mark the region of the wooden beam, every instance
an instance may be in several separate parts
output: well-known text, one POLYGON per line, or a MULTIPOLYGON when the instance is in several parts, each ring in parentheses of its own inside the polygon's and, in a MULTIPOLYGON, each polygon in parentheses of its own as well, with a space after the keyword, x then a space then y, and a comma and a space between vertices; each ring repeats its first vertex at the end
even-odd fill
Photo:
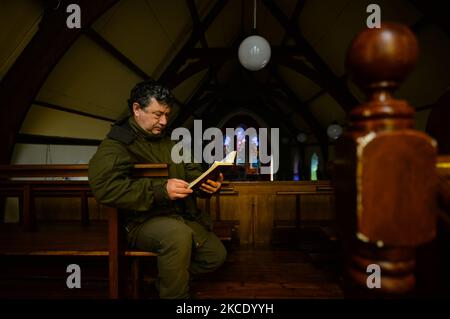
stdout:
MULTIPOLYGON (((231 59, 237 59, 235 47, 229 47, 227 48, 192 48, 187 55, 186 59, 199 59, 199 61, 191 63, 188 65, 181 71, 173 75, 167 79, 167 83, 170 83, 170 88, 174 88, 196 73, 208 67, 215 69, 217 69, 227 61, 231 59)), ((292 58, 291 55, 296 55, 301 54, 301 49, 297 46, 282 47, 278 46, 274 46, 272 49, 272 55, 276 61, 280 61, 289 67, 295 64, 296 71, 300 72, 315 82, 319 82, 320 78, 316 71, 307 66, 304 62, 292 58), (288 62, 292 60, 292 64, 288 62)))
MULTIPOLYGON (((293 55, 294 55, 304 52, 300 51, 296 52, 292 48, 300 48, 297 46, 292 47, 287 50, 283 50, 283 48, 278 48, 278 52, 273 55, 273 60, 279 64, 289 68, 299 73, 308 78, 319 86, 323 88, 327 91, 333 90, 333 82, 330 82, 329 79, 323 78, 321 74, 316 70, 307 65, 305 62, 299 59, 295 59, 293 55)), ((416 33, 420 32, 421 29, 430 24, 430 20, 423 18, 417 22, 413 24, 410 28, 416 33)), ((340 84, 346 79, 347 75, 345 75, 339 78, 338 77, 340 84)), ((318 97, 326 92, 322 91, 318 93, 318 97)), ((305 101, 305 104, 308 104, 312 99, 305 101)), ((297 4, 303 0, 299 0, 297 4)), ((318 98, 316 96, 311 99, 318 98)))
POLYGON ((309 110, 307 106, 302 103, 295 95, 290 88, 282 89, 282 92, 276 91, 270 91, 270 94, 275 98, 285 103, 285 104, 291 108, 291 112, 285 116, 290 117, 294 114, 296 114, 303 118, 304 120, 311 129, 312 134, 314 134, 319 141, 323 141, 328 140, 325 133, 323 129, 319 123, 309 110))
POLYGON ((184 81, 195 74, 207 68, 210 68, 212 73, 215 74, 212 68, 217 68, 224 64, 228 60, 233 56, 218 56, 212 56, 207 59, 201 59, 196 62, 190 64, 185 68, 181 71, 171 77, 168 81, 171 89, 175 88, 184 81))
POLYGON ((197 101, 202 97, 206 87, 210 84, 212 76, 210 72, 209 75, 205 77, 193 95, 190 97, 188 102, 181 108, 180 112, 176 118, 171 125, 172 128, 176 128, 184 123, 194 111, 196 107, 201 106, 201 102, 197 101))
MULTIPOLYGON (((159 81, 165 84, 170 87, 174 87, 167 80, 175 75, 186 61, 188 53, 190 49, 194 48, 195 44, 199 41, 200 35, 193 32, 188 40, 174 58, 166 69, 159 78, 159 81)), ((228 0, 218 0, 202 22, 200 26, 202 30, 206 31, 212 23, 228 2, 228 0)))
MULTIPOLYGON (((145 80, 154 80, 154 79, 116 48, 108 41, 101 36, 101 35, 91 28, 88 29, 83 33, 103 49, 114 57, 118 61, 120 62, 130 70, 134 73, 140 77, 145 80)), ((176 103, 182 106, 182 102, 175 98, 176 103)))
POLYGON ((203 48, 208 48, 208 45, 205 36, 204 31, 202 28, 201 22, 197 10, 194 0, 186 0, 187 5, 193 22, 193 33, 194 33, 199 37, 201 44, 203 48))
POLYGON ((140 77, 146 80, 151 79, 150 75, 149 75, 134 63, 127 57, 117 49, 92 28, 90 28, 85 30, 84 34, 90 39, 110 54, 117 60, 127 67, 130 70, 140 77))
POLYGON ((274 56, 274 60, 277 64, 282 65, 297 72, 298 73, 304 76, 319 86, 323 88, 329 87, 328 80, 323 78, 323 76, 316 70, 307 65, 304 61, 288 56, 278 57, 274 56))
POLYGON ((291 137, 291 138, 295 138, 296 135, 299 130, 293 122, 291 118, 287 120, 281 113, 280 115, 280 110, 276 108, 275 104, 276 105, 269 95, 266 94, 258 96, 258 101, 262 104, 255 107, 255 112, 258 112, 258 109, 261 109, 261 105, 268 110, 273 124, 279 126, 281 132, 285 133, 291 137), (272 121, 276 120, 276 122, 272 121))
MULTIPOLYGON (((297 2, 293 12, 290 18, 289 23, 291 25, 297 25, 298 23, 298 19, 302 10, 304 7, 306 0, 297 0, 297 2)), ((285 46, 289 38, 289 34, 286 30, 282 40, 282 46, 285 46)))
POLYGON ((67 108, 53 104, 46 102, 37 100, 33 100, 33 104, 61 111, 74 114, 83 116, 109 122, 115 122, 116 120, 109 118, 80 111, 72 109, 67 108))
MULTIPOLYGON (((198 14, 197 8, 194 0, 186 0, 191 16, 193 22, 194 32, 198 33, 200 38, 200 42, 202 46, 203 49, 208 49, 208 44, 206 40, 205 34, 205 30, 202 29, 200 18, 198 14)), ((212 63, 210 61, 209 66, 209 68, 213 75, 217 83, 217 70, 216 66, 212 63)))
MULTIPOLYGON (((204 91, 210 91, 211 82, 216 74, 212 72, 216 70, 210 70, 208 76, 206 76, 185 105, 178 116, 171 125, 172 128, 183 124, 191 114, 193 114, 195 108, 203 106, 203 101, 196 101, 203 95, 204 91)), ((237 52, 237 48, 239 44, 240 36, 237 36, 232 43, 231 47, 218 49, 214 48, 201 49, 191 48, 186 50, 187 54, 190 58, 211 59, 212 55, 220 62, 216 62, 215 69, 220 70, 221 66, 231 57, 236 55, 232 52, 237 52)), ((213 100, 206 103, 214 103, 217 97, 217 93, 215 93, 213 100)), ((220 87, 216 78, 215 85, 220 87)), ((213 89, 217 92, 216 88, 213 89)))
POLYGON ((345 83, 339 80, 339 79, 299 32, 297 25, 290 23, 288 19, 279 7, 275 4, 273 0, 262 0, 263 2, 281 26, 285 28, 289 35, 295 39, 297 45, 303 48, 305 56, 312 64, 317 71, 322 75, 322 79, 327 79, 328 87, 326 89, 330 94, 341 106, 347 113, 350 109, 358 104, 358 100, 352 95, 345 83))
POLYGON ((217 95, 209 93, 205 95, 201 98, 196 100, 189 104, 189 110, 187 109, 177 117, 176 124, 177 126, 183 125, 183 124, 191 115, 195 117, 193 118, 199 117, 204 118, 205 116, 204 114, 198 115, 200 114, 195 114, 195 110, 205 106, 212 106, 217 100, 217 95))
POLYGON ((283 126, 291 137, 295 138, 296 134, 299 132, 299 128, 295 126, 294 122, 292 121, 292 117, 288 117, 283 111, 275 107, 276 104, 270 94, 270 91, 267 90, 264 85, 255 78, 254 73, 241 69, 242 73, 247 82, 254 92, 255 92, 256 100, 260 102, 270 112, 270 116, 277 120, 280 126, 283 126))
POLYGON ((119 0, 104 0, 100 1, 80 0, 63 0, 58 10, 47 9, 44 13, 39 29, 0 83, 0 143, 1 147, 0 158, 0 164, 9 164, 16 137, 28 110, 40 88, 56 64, 82 32, 82 29, 68 29, 66 23, 67 16, 66 9, 69 3, 78 3, 82 9, 81 14, 82 27, 87 28, 103 13, 119 0))
MULTIPOLYGON (((184 117, 181 117, 182 123, 179 124, 182 124, 189 116, 194 115, 194 114, 197 109, 205 105, 211 104, 212 103, 217 99, 217 95, 214 93, 206 93, 200 98, 195 99, 189 106, 190 110, 183 113, 184 117)), ((199 115, 197 112, 197 116, 199 115)))
POLYGON ((321 90, 305 101, 304 100, 305 105, 309 105, 311 102, 315 100, 321 96, 326 93, 326 91, 322 89, 323 90, 321 90))
MULTIPOLYGON (((290 134, 292 135, 294 131, 292 123, 288 123, 283 117, 279 115, 279 110, 277 110, 260 95, 254 100, 249 103, 245 103, 245 105, 237 105, 243 109, 246 109, 260 115, 261 117, 268 126, 273 128, 278 127, 281 134, 290 134), (263 111, 267 110, 267 112, 263 111)), ((230 111, 225 101, 214 103, 208 111, 209 112, 202 117, 205 119, 204 124, 204 128, 209 127, 216 125, 218 121, 228 115, 230 111)))
MULTIPOLYGON (((204 107, 205 108, 205 112, 200 115, 202 116, 194 116, 194 119, 199 119, 203 120, 204 125, 202 126, 207 127, 208 127, 208 122, 209 124, 211 118, 211 114, 217 115, 214 112, 214 111, 218 105, 218 96, 213 94, 209 94, 197 102, 194 106, 196 108, 204 107)), ((188 116, 184 119, 187 120, 189 116, 188 116)), ((194 113, 195 112, 190 113, 193 115, 194 113)))
MULTIPOLYGON (((203 49, 205 48, 191 48, 187 53, 187 59, 209 59, 213 61, 219 58, 237 58, 237 50, 240 43, 236 42, 236 43, 229 47, 218 47, 203 49)), ((285 46, 281 46, 273 45, 271 48, 271 55, 276 57, 293 56, 303 56, 304 53, 302 48, 296 45, 285 46)))
POLYGON ((282 110, 280 115, 280 110, 275 107, 276 103, 272 97, 268 93, 263 95, 259 96, 259 99, 264 106, 271 112, 270 116, 276 118, 278 125, 283 126, 285 130, 291 138, 295 138, 297 134, 300 130, 293 122, 292 117, 287 117, 282 110))
POLYGON ((285 101, 289 106, 290 104, 294 111, 298 112, 310 127, 312 132, 316 137, 322 146, 321 148, 325 159, 328 159, 328 150, 327 146, 328 142, 328 137, 325 132, 322 128, 320 124, 305 104, 300 101, 296 95, 284 81, 278 73, 273 64, 269 69, 274 77, 281 83, 283 87, 282 89, 285 94, 285 96, 282 94, 277 94, 276 91, 271 91, 275 96, 285 101))
MULTIPOLYGON (((179 84, 185 78, 189 77, 200 69, 207 67, 207 63, 215 63, 215 66, 218 70, 227 60, 237 58, 236 54, 239 43, 240 43, 238 36, 230 47, 210 48, 192 48, 187 51, 187 59, 199 59, 201 60, 188 66, 182 71, 177 74, 170 82, 173 84, 179 84)), ((206 103, 211 103, 215 100, 211 98, 197 101, 205 90, 220 90, 221 85, 216 84, 211 87, 212 73, 200 84, 200 85, 196 92, 186 105, 182 108, 180 113, 174 121, 171 127, 175 127, 183 124, 187 119, 194 112, 195 108, 201 107, 206 103)), ((276 57, 279 56, 294 56, 302 54, 302 49, 297 46, 288 46, 284 47, 278 46, 272 46, 272 55, 276 57)))

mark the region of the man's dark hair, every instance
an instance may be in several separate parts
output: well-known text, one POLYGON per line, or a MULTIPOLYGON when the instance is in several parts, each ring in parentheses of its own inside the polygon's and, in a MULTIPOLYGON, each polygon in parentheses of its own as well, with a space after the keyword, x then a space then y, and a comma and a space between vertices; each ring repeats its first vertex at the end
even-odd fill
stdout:
POLYGON ((174 102, 174 98, 169 89, 155 81, 148 80, 148 81, 141 82, 135 85, 135 87, 131 90, 130 97, 128 100, 128 106, 132 115, 133 111, 133 103, 138 103, 143 109, 147 107, 153 97, 160 103, 167 105, 172 106, 174 102))

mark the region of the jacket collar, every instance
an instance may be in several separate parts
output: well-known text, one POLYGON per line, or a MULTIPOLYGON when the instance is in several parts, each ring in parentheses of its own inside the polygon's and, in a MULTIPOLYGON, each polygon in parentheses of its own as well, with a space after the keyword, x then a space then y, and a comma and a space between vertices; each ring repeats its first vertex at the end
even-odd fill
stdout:
POLYGON ((135 120, 132 115, 128 118, 128 122, 133 131, 137 134, 135 135, 142 137, 147 140, 160 140, 161 138, 165 136, 165 130, 160 134, 156 135, 143 129, 135 120))

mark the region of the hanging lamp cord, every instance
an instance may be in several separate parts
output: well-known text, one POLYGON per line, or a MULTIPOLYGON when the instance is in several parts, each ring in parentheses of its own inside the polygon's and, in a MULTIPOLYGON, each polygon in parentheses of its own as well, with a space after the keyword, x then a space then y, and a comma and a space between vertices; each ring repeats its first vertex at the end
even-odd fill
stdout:
POLYGON ((256 0, 254 0, 253 20, 253 29, 256 30, 256 0))

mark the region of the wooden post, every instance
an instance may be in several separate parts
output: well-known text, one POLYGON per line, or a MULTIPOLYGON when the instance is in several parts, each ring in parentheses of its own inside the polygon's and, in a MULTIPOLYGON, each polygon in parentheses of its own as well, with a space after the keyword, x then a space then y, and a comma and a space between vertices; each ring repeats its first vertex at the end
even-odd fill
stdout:
POLYGON ((85 226, 89 226, 90 222, 89 209, 88 201, 88 197, 86 191, 81 191, 80 194, 81 213, 81 217, 82 225, 85 226))
POLYGON ((125 264, 123 253, 123 239, 121 236, 121 225, 119 221, 119 214, 118 209, 106 206, 108 217, 109 229, 108 233, 109 239, 109 291, 111 299, 118 299, 125 296, 126 289, 124 276, 123 276, 125 264))
POLYGON ((32 194, 31 186, 29 185, 25 185, 23 191, 23 220, 24 230, 27 231, 36 231, 36 217, 35 200, 32 194))
MULTIPOLYGON (((6 201, 6 197, 2 196, 0 196, 0 224, 4 224, 5 223, 6 201)), ((19 201, 19 212, 21 211, 21 207, 20 200, 19 201)), ((20 217, 20 212, 19 215, 20 217)))
POLYGON ((354 297, 390 297, 411 295, 415 293, 415 248, 435 238, 436 224, 436 202, 435 198, 437 181, 435 165, 436 159, 436 143, 427 135, 414 129, 414 111, 407 102, 393 98, 392 93, 413 68, 417 59, 418 49, 416 38, 406 26, 386 22, 380 29, 366 29, 354 39, 347 55, 347 68, 354 81, 368 96, 369 100, 350 112, 350 128, 336 143, 336 157, 334 175, 336 186, 336 202, 338 218, 343 231, 347 294, 354 297), (368 281, 376 284, 373 270, 368 269, 369 264, 381 269, 381 288, 369 288, 368 281))
POLYGON ((141 291, 142 289, 141 284, 143 277, 140 259, 139 257, 132 257, 131 262, 131 280, 132 282, 131 287, 131 291, 130 295, 132 299, 139 299, 141 295, 141 291))
POLYGON ((221 215, 220 198, 220 189, 215 195, 215 205, 216 203, 215 212, 216 216, 215 217, 216 221, 221 221, 221 215))

